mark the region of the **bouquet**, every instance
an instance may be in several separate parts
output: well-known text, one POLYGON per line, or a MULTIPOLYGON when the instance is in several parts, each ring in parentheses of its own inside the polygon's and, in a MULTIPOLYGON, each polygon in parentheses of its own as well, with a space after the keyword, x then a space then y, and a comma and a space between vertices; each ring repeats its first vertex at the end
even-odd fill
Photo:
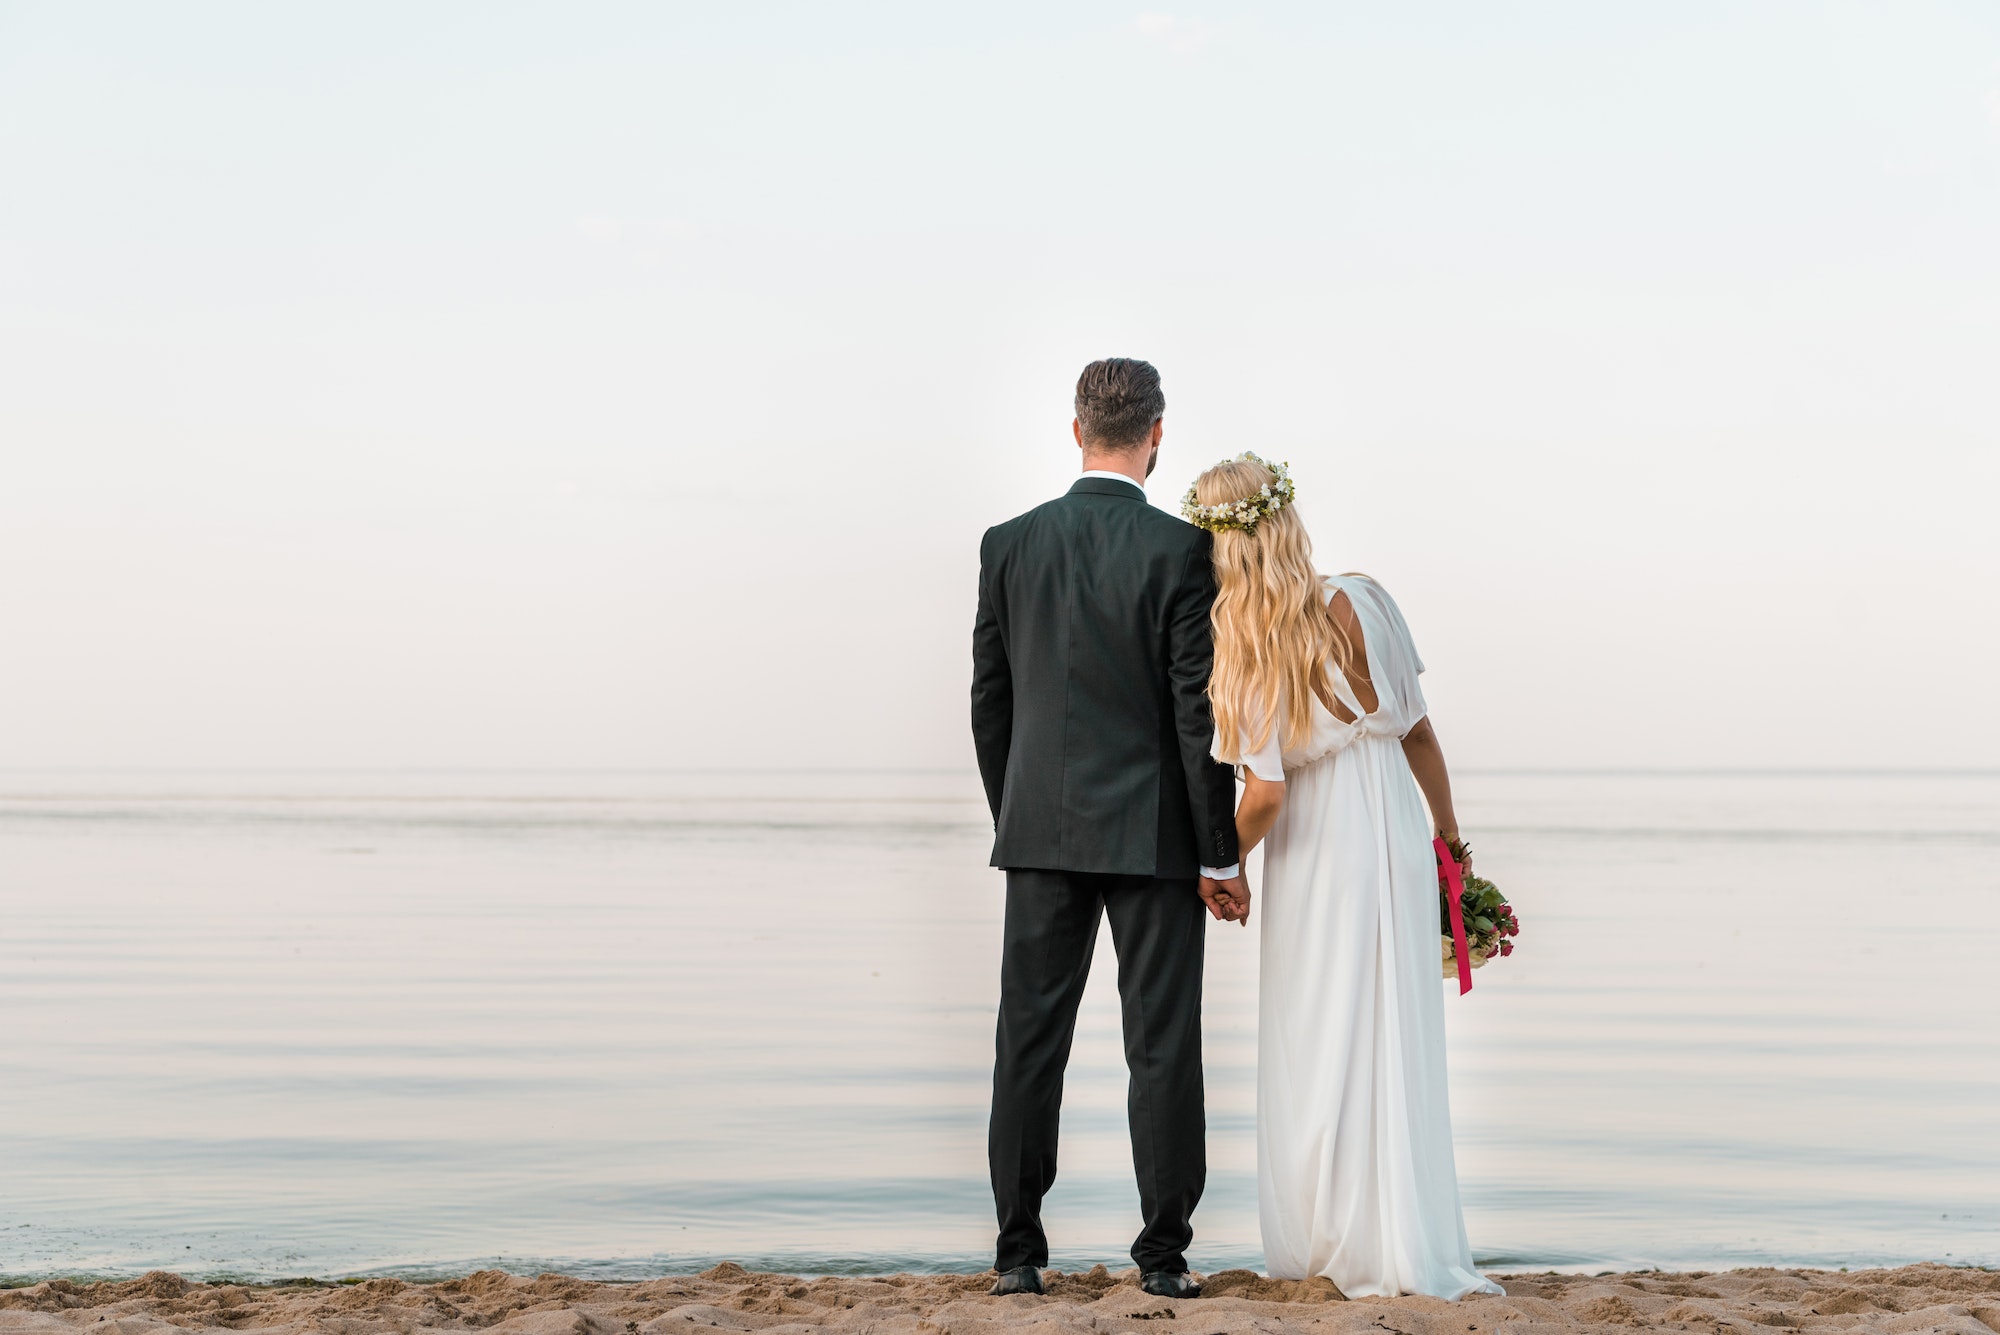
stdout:
MULTIPOLYGON (((1467 942, 1468 964, 1477 969, 1496 956, 1512 955, 1520 921, 1500 890, 1490 881, 1477 875, 1463 876, 1458 901, 1467 942)), ((1459 973, 1452 933, 1452 882, 1462 879, 1454 874, 1458 863, 1439 857, 1442 936, 1442 974, 1448 978, 1459 973)))

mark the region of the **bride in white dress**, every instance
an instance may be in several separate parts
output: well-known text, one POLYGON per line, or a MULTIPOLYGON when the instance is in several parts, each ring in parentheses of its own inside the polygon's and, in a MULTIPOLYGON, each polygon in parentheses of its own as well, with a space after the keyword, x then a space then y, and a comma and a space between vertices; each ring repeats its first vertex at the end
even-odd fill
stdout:
POLYGON ((1476 1272, 1461 1213, 1449 1115, 1440 952, 1440 907, 1431 822, 1464 865, 1445 767, 1417 679, 1423 668, 1402 615, 1386 591, 1366 576, 1321 577, 1285 471, 1248 454, 1205 471, 1191 489, 1183 514, 1214 533, 1216 662, 1209 689, 1217 727, 1214 756, 1237 766, 1246 788, 1236 816, 1242 852, 1264 843, 1257 1124, 1260 1213, 1266 1265, 1275 1278, 1328 1277, 1350 1298, 1418 1293, 1449 1299, 1501 1289, 1476 1272))

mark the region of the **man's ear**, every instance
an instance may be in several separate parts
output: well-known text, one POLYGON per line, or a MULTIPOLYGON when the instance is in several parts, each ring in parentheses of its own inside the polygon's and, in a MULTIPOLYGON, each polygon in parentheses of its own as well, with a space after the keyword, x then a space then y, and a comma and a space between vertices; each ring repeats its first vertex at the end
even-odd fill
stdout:
POLYGON ((1072 429, 1073 435, 1079 448, 1083 447, 1083 438, 1081 429, 1080 418, 1073 418, 1072 425, 1072 429))

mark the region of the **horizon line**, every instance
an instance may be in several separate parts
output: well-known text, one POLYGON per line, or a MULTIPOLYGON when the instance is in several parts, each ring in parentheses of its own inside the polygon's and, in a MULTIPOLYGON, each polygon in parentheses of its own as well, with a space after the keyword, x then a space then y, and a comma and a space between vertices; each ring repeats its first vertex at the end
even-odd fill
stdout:
MULTIPOLYGON (((0 774, 506 774, 639 775, 731 774, 736 775, 977 775, 975 766, 714 766, 382 765, 0 765, 0 774)), ((1454 768, 1455 774, 1501 776, 1758 777, 2000 777, 2000 766, 1594 766, 1466 766, 1454 768)))

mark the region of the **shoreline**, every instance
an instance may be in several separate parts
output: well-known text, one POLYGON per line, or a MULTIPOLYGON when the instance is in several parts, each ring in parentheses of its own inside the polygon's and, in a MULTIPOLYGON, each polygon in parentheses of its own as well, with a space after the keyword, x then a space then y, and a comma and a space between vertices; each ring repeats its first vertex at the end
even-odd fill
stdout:
POLYGON ((1208 1275, 1201 1299, 1167 1300, 1142 1293, 1134 1271, 1049 1272, 1047 1296, 989 1297, 990 1275, 902 1274, 805 1279, 723 1263, 699 1274, 624 1283, 582 1280, 552 1273, 529 1278, 491 1270, 431 1284, 381 1278, 350 1281, 301 1280, 269 1285, 198 1283, 161 1270, 125 1282, 51 1280, 0 1291, 0 1335, 58 1335, 102 1327, 104 1335, 146 1335, 198 1328, 366 1335, 410 1335, 419 1329, 496 1331, 497 1335, 673 1335, 697 1331, 864 1335, 1135 1335, 1157 1320, 1173 1320, 1186 1335, 1356 1335, 1387 1330, 1402 1335, 1550 1335, 1559 1330, 1624 1335, 1640 1330, 1722 1332, 1847 1331, 1902 1335, 1995 1335, 2000 1332, 2000 1270, 1929 1263, 1886 1269, 1843 1271, 1759 1267, 1727 1271, 1633 1272, 1611 1275, 1491 1272, 1506 1294, 1473 1296, 1455 1304, 1432 1298, 1346 1299, 1325 1279, 1284 1282, 1237 1269, 1208 1275))

